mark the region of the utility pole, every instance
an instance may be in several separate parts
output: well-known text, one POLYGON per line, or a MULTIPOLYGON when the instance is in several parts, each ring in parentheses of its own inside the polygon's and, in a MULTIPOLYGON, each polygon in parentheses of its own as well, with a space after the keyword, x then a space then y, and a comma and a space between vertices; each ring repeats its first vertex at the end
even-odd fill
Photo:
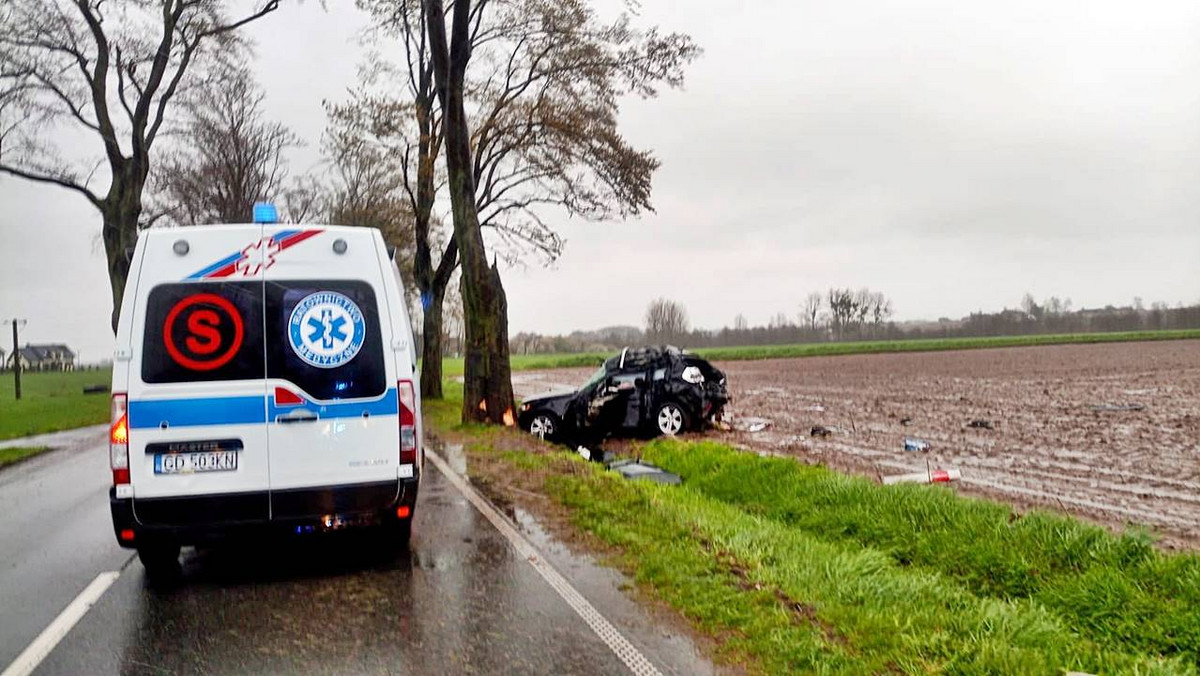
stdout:
POLYGON ((27 320, 15 318, 3 322, 12 324, 13 352, 12 356, 15 388, 15 400, 21 400, 21 364, 19 354, 19 350, 18 327, 27 324, 27 320))

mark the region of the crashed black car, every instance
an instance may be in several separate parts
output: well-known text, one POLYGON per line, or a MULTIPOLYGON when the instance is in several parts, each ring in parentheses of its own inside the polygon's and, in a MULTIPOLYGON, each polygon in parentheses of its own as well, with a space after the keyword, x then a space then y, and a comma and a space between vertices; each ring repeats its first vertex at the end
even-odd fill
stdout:
POLYGON ((567 393, 553 393, 526 398, 522 403, 518 420, 521 427, 533 434, 558 441, 602 438, 606 436, 671 435, 699 428, 707 422, 718 418, 729 400, 724 373, 702 358, 670 346, 629 348, 608 359, 579 390, 567 393))

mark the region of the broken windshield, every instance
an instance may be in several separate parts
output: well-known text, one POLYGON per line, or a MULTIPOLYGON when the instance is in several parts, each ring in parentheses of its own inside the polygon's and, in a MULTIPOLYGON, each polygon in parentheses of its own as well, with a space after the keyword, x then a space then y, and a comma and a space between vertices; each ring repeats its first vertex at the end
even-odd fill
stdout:
POLYGON ((604 380, 606 374, 606 370, 604 366, 601 366, 588 380, 585 384, 582 389, 588 389, 592 388, 604 380))

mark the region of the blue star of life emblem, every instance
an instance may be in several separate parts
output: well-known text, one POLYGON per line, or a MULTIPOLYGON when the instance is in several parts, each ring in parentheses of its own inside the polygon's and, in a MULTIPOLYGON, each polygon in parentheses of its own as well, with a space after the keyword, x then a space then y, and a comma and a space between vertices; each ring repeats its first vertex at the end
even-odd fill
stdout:
POLYGON ((300 359, 313 366, 327 369, 339 367, 353 359, 361 349, 366 333, 363 315, 358 306, 349 298, 342 294, 329 291, 319 291, 304 297, 294 308, 288 321, 288 334, 291 347, 300 359))

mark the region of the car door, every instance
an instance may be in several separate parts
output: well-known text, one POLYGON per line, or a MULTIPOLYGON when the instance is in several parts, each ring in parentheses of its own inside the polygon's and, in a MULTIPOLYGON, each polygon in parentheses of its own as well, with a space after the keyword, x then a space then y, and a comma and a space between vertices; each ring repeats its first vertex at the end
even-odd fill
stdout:
POLYGON ((148 234, 140 274, 130 282, 139 284, 133 316, 128 394, 130 475, 134 490, 133 508, 138 521, 149 524, 181 524, 263 519, 269 516, 269 462, 265 424, 264 349, 262 337, 263 281, 253 275, 260 257, 252 245, 259 241, 260 227, 245 226, 148 234))
MULTIPOLYGON (((334 496, 337 487, 377 483, 378 503, 395 498, 399 445, 398 399, 394 361, 387 358, 394 337, 378 254, 370 231, 348 232, 344 229, 266 227, 264 234, 278 242, 280 250, 266 266, 264 331, 267 357, 268 424, 273 516, 279 518, 319 515, 340 506, 334 496)), ((356 503, 356 509, 378 506, 356 503)))

